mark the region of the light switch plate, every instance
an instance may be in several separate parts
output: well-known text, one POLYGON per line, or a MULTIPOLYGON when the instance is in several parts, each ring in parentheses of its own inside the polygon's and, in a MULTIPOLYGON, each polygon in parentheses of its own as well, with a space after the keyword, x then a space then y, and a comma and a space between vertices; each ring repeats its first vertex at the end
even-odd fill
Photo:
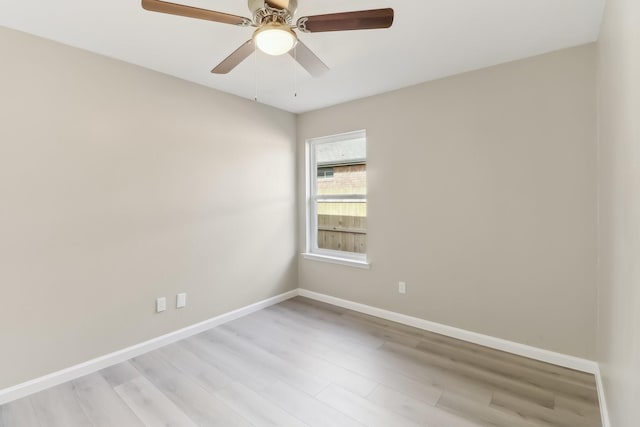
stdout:
POLYGON ((179 293, 178 295, 177 293, 176 304, 176 308, 182 308, 186 306, 186 293, 179 293))
POLYGON ((166 299, 165 297, 161 297, 156 299, 156 312, 158 313, 162 312, 166 310, 166 299))

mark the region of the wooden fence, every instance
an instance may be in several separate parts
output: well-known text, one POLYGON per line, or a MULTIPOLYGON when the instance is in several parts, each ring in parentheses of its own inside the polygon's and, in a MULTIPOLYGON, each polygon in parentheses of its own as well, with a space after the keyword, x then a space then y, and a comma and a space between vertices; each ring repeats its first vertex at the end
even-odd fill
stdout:
POLYGON ((318 217, 318 247, 325 249, 338 250, 359 253, 366 253, 367 235, 367 218, 362 216, 352 216, 328 215, 320 214, 318 217))

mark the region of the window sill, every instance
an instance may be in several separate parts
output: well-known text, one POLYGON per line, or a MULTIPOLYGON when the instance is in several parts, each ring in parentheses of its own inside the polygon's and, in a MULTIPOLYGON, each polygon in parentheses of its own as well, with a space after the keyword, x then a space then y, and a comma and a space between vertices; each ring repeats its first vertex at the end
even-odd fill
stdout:
POLYGON ((366 261, 362 261, 338 257, 308 253, 302 253, 301 256, 305 259, 324 262, 336 264, 349 266, 364 269, 370 269, 370 263, 366 261))

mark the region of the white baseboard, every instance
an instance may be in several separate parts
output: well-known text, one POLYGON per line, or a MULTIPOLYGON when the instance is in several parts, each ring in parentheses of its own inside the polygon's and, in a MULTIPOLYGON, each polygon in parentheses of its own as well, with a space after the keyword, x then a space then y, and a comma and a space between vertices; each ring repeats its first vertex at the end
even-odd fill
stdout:
POLYGON ((453 327, 371 306, 299 288, 299 295, 330 304, 399 323, 458 339, 541 361, 588 373, 595 374, 598 369, 597 362, 531 346, 453 327))
POLYGON ((603 427, 611 427, 611 426, 606 399, 602 377, 599 364, 597 368, 595 373, 598 395, 598 400, 599 400, 602 423, 603 427))
POLYGON ((83 376, 130 359, 158 348, 200 333, 212 328, 299 295, 296 289, 229 312, 138 344, 88 361, 5 389, 0 390, 0 405, 83 376))

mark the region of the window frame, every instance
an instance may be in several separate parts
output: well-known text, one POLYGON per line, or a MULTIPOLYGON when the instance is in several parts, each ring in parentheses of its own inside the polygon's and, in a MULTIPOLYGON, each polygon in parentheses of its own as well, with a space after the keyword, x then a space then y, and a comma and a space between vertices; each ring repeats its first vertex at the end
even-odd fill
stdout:
MULTIPOLYGON (((367 141, 365 129, 330 136, 307 139, 306 144, 306 251, 303 255, 305 258, 365 268, 369 268, 368 254, 320 248, 318 246, 318 224, 317 203, 324 201, 348 201, 367 202, 367 190, 364 195, 351 194, 329 195, 317 195, 317 188, 318 178, 317 173, 318 167, 324 167, 317 164, 315 147, 320 144, 332 143, 360 139, 367 141)), ((358 163, 366 165, 367 161, 366 157, 362 159, 353 159, 358 163)))

